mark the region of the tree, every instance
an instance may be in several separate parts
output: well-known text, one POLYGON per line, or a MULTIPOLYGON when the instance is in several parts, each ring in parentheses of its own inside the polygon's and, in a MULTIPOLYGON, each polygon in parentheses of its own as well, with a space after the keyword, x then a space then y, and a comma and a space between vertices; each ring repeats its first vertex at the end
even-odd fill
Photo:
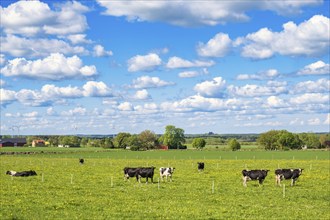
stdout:
POLYGON ((175 126, 171 125, 167 125, 165 129, 165 132, 163 136, 161 136, 160 141, 161 142, 169 147, 169 149, 178 149, 183 146, 182 145, 184 142, 185 144, 184 130, 180 128, 176 128, 175 126))
POLYGON ((86 145, 87 147, 88 141, 89 141, 87 137, 82 137, 81 142, 80 141, 81 146, 85 147, 86 145))
POLYGON ((192 142, 192 146, 195 148, 200 149, 204 148, 206 144, 206 141, 202 138, 194 138, 192 142))
POLYGON ((330 137, 330 133, 326 134, 324 134, 320 135, 319 141, 321 145, 322 148, 329 147, 330 137))
POLYGON ((104 144, 103 148, 114 148, 114 146, 113 142, 111 138, 108 137, 104 139, 104 144))
POLYGON ((141 147, 147 149, 153 149, 158 145, 157 136, 155 133, 149 130, 144 130, 146 131, 142 131, 138 136, 138 137, 140 141, 141 147))
POLYGON ((278 144, 277 142, 279 131, 274 130, 270 130, 270 131, 260 134, 259 138, 257 139, 257 143, 266 150, 278 150, 278 144))
POLYGON ((127 143, 131 150, 136 151, 140 150, 141 148, 141 142, 138 136, 139 135, 133 134, 135 135, 132 135, 128 138, 127 143))
POLYGON ((120 148, 126 148, 128 145, 128 140, 131 135, 130 133, 121 132, 119 133, 118 133, 114 139, 114 143, 115 147, 120 148))
POLYGON ((304 146, 308 148, 320 148, 321 142, 320 144, 319 138, 316 134, 312 133, 301 133, 300 135, 299 133, 299 138, 302 142, 302 146, 304 146))
POLYGON ((277 142, 278 142, 279 149, 297 149, 301 147, 302 145, 302 144, 301 140, 300 140, 298 135, 292 133, 285 130, 280 130, 278 134, 278 138, 277 142))
POLYGON ((233 139, 229 139, 228 144, 229 148, 233 151, 240 150, 241 148, 241 146, 239 142, 234 138, 233 139))
POLYGON ((67 145, 71 147, 79 147, 80 145, 80 141, 78 137, 76 136, 63 136, 61 137, 60 138, 59 143, 63 145, 67 145))

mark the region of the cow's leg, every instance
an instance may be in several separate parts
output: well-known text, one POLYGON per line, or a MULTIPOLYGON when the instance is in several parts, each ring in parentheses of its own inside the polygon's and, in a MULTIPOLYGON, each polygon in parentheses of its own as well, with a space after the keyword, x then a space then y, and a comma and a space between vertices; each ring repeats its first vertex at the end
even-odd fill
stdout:
POLYGON ((294 186, 295 182, 296 182, 297 178, 293 178, 291 182, 291 186, 294 186))
POLYGON ((170 175, 170 182, 172 182, 172 175, 170 175))
POLYGON ((276 185, 282 186, 281 185, 281 176, 280 175, 276 175, 276 185))
POLYGON ((243 186, 247 187, 247 176, 246 176, 244 177, 243 178, 243 186))
POLYGON ((265 179, 259 179, 259 186, 261 186, 264 180, 265 179))

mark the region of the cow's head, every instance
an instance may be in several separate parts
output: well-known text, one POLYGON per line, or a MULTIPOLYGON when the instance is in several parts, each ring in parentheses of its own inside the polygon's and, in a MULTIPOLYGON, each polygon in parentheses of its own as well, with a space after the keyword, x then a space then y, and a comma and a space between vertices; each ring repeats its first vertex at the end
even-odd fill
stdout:
POLYGON ((262 170, 265 175, 266 177, 267 175, 270 170, 262 170))

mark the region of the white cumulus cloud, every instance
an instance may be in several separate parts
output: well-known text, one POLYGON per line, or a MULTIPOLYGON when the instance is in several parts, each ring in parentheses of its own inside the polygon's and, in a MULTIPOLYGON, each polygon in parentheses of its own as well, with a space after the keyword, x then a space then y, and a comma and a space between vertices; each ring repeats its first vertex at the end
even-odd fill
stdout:
POLYGON ((100 5, 106 8, 104 14, 112 16, 122 17, 123 16, 130 21, 146 21, 153 22, 158 21, 180 26, 189 26, 212 25, 223 24, 229 22, 240 22, 249 20, 247 13, 251 10, 269 10, 283 15, 299 13, 302 7, 321 4, 320 0, 297 1, 293 0, 283 1, 269 1, 265 0, 255 1, 227 1, 209 0, 203 4, 198 1, 191 1, 187 0, 179 1, 130 1, 129 3, 125 1, 110 1, 96 0, 100 5))
POLYGON ((166 67, 171 69, 176 68, 183 68, 200 67, 209 67, 214 65, 216 63, 213 61, 205 61, 195 60, 193 61, 185 60, 179 57, 174 56, 174 57, 169 58, 168 62, 166 65, 166 67))
POLYGON ((19 1, 9 5, 8 7, 4 8, 0 7, 1 19, 1 25, 6 34, 21 34, 27 36, 31 36, 39 34, 67 35, 81 33, 88 27, 86 17, 82 14, 89 10, 87 7, 76 1, 66 2, 62 4, 58 4, 58 10, 53 10, 45 3, 38 1, 19 1))
POLYGON ((58 80, 71 78, 75 78, 88 77, 96 75, 97 71, 95 66, 83 66, 82 60, 78 56, 66 57, 63 54, 55 53, 43 59, 40 59, 31 61, 24 58, 17 58, 8 61, 7 65, 1 68, 1 73, 6 76, 13 77, 22 77, 38 79, 58 80))
POLYGON ((8 35, 4 37, 0 37, 1 43, 1 51, 16 57, 47 57, 50 53, 73 54, 86 54, 87 52, 84 47, 78 46, 72 46, 66 42, 62 40, 57 39, 35 38, 30 38, 20 37, 13 35, 8 35))
POLYGON ((225 88, 226 81, 221 78, 223 77, 216 77, 209 81, 205 81, 201 83, 196 84, 194 88, 195 91, 202 96, 209 97, 222 97, 224 92, 225 88))
POLYGON ((275 54, 294 56, 318 56, 329 53, 329 48, 330 44, 329 40, 330 36, 329 30, 330 26, 329 18, 322 15, 315 15, 309 19, 299 24, 298 25, 291 21, 284 24, 282 32, 273 32, 267 28, 263 28, 256 32, 249 34, 244 38, 239 38, 238 41, 244 45, 242 49, 242 56, 254 59, 263 59, 272 57, 275 54))
POLYGON ((135 95, 134 96, 135 99, 141 100, 145 100, 150 98, 150 96, 147 90, 145 89, 140 90, 136 91, 135 95))
POLYGON ((169 82, 162 80, 158 77, 142 76, 134 80, 133 81, 132 85, 129 87, 133 88, 138 89, 155 88, 169 86, 176 84, 172 82, 169 82))
POLYGON ((219 33, 217 34, 205 44, 200 42, 197 47, 197 52, 200 56, 207 57, 223 57, 227 55, 230 51, 232 46, 232 42, 228 35, 229 34, 219 33))
POLYGON ((146 71, 151 71, 155 69, 162 64, 162 61, 159 56, 155 53, 150 53, 146 55, 137 55, 131 58, 127 61, 128 69, 129 72, 146 71))
POLYGON ((93 49, 94 50, 93 52, 94 56, 98 57, 111 56, 113 55, 112 51, 106 51, 102 45, 95 45, 93 49))
POLYGON ((308 65, 303 68, 304 69, 299 70, 297 74, 300 75, 317 75, 330 74, 330 65, 320 60, 314 63, 308 65))

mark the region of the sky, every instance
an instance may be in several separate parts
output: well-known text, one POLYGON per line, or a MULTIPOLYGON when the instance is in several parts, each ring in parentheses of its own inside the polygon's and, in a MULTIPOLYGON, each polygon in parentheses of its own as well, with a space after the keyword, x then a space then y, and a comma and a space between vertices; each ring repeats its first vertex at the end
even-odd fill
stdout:
POLYGON ((258 133, 283 129, 293 132, 329 132, 330 120, 329 108, 330 78, 329 55, 330 41, 329 0, 306 0, 213 1, 209 0, 143 1, 96 0, 82 1, 12 1, 2 0, 0 10, 1 21, 0 35, 1 135, 60 135, 83 134, 115 134, 121 132, 136 134, 148 129, 161 135, 168 124, 184 129, 186 134, 202 134, 210 132, 218 134, 258 133))

